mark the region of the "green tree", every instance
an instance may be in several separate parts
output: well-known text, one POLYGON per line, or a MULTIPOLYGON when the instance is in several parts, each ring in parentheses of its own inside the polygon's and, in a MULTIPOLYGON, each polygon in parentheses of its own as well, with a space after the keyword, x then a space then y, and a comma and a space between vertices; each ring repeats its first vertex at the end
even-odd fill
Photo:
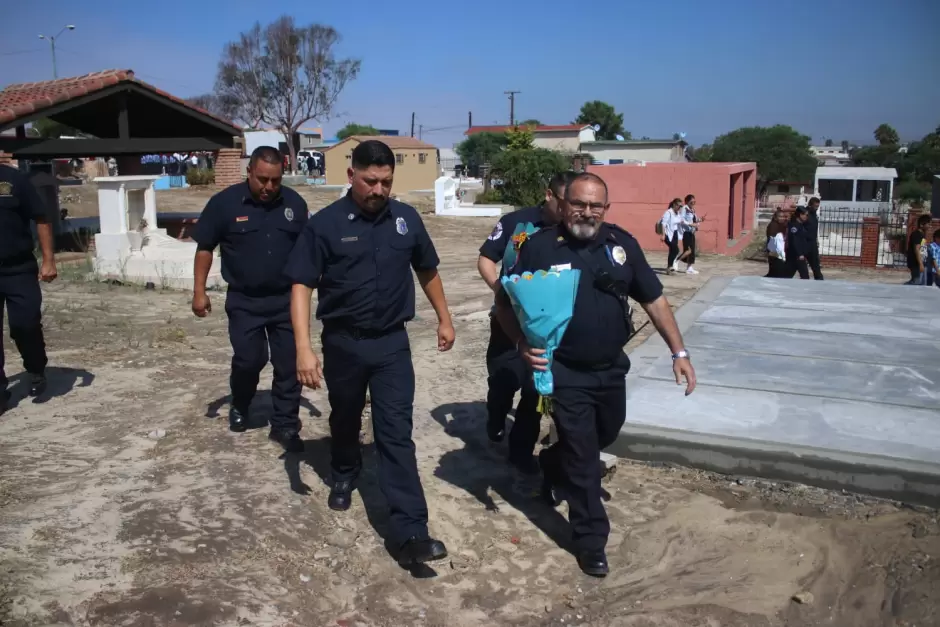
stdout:
POLYGON ((57 139, 63 136, 69 136, 86 137, 83 133, 71 127, 67 126, 48 118, 41 118, 33 123, 31 128, 38 137, 52 139, 57 139))
POLYGON ((378 136, 379 132, 376 128, 370 125, 366 125, 354 123, 349 123, 336 133, 336 137, 341 140, 351 136, 378 136))
POLYGON ((571 164, 566 157, 555 151, 539 148, 528 148, 517 150, 504 150, 496 154, 492 160, 491 176, 499 181, 495 187, 504 203, 519 207, 536 205, 544 199, 545 189, 549 181, 555 174, 569 169, 571 164))
POLYGON ((470 135, 462 142, 456 146, 456 151, 462 162, 471 172, 475 172, 481 166, 491 161, 508 144, 508 138, 506 133, 481 132, 470 135))
POLYGON ((528 127, 537 127, 542 125, 540 121, 536 119, 528 119, 519 123, 519 126, 528 127))
POLYGON ((711 162, 757 162, 759 187, 758 195, 762 197, 769 182, 776 181, 812 181, 817 165, 817 161, 810 151, 809 137, 802 135, 790 126, 778 125, 771 127, 747 127, 736 130, 716 138, 712 148, 711 162))
POLYGON ((691 160, 695 162, 707 162, 712 160, 713 150, 711 144, 704 144, 696 149, 691 146, 689 146, 687 151, 691 160))
POLYGON ((896 190, 896 194, 899 200, 906 202, 913 207, 923 207, 925 201, 930 199, 930 186, 913 180, 908 180, 899 184, 896 190))
POLYGON ((520 126, 506 132, 507 139, 506 150, 524 150, 533 148, 534 137, 533 132, 526 127, 520 126))
POLYGON ((899 136, 896 130, 891 126, 887 124, 880 124, 875 130, 873 134, 876 141, 882 146, 897 146, 900 142, 899 136))
POLYGON ((601 128, 596 134, 597 140, 614 140, 618 134, 627 139, 631 139, 631 134, 623 129, 623 114, 618 114, 612 105, 602 101, 597 100, 587 102, 582 106, 579 114, 574 124, 597 125, 601 128))

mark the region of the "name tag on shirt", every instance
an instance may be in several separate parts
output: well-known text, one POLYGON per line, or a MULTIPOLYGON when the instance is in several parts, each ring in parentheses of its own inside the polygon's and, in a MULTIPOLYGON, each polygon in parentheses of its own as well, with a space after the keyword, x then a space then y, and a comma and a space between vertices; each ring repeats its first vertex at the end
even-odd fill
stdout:
POLYGON ((550 271, 556 271, 571 270, 572 268, 571 264, 569 263, 565 263, 567 264, 562 264, 554 265, 550 267, 550 271))
POLYGON ((352 236, 354 237, 345 237, 341 239, 341 242, 346 243, 359 241, 357 236, 352 236))
POLYGON ((236 222, 245 222, 249 220, 249 217, 247 216, 239 216, 241 217, 236 217, 236 222))

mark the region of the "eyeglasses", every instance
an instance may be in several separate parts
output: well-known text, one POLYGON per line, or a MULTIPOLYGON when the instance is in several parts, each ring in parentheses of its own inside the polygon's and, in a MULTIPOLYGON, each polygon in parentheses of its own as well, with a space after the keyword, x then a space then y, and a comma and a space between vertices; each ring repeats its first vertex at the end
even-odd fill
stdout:
POLYGON ((573 200, 567 202, 573 213, 582 215, 588 213, 595 215, 601 215, 606 210, 607 206, 606 204, 598 203, 588 203, 578 200, 573 200))

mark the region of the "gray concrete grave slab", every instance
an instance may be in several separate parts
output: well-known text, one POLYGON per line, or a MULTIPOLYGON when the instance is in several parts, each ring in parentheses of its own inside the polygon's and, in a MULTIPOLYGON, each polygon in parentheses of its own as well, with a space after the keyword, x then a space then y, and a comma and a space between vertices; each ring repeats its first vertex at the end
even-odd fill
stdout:
POLYGON ((675 314, 697 370, 698 387, 690 397, 675 383, 669 350, 656 334, 630 353, 633 366, 627 378, 627 416, 620 438, 608 451, 625 457, 653 461, 666 461, 728 473, 770 477, 856 491, 940 507, 940 342, 940 319, 931 313, 940 310, 940 290, 934 288, 832 281, 777 280, 753 277, 713 278, 675 314))

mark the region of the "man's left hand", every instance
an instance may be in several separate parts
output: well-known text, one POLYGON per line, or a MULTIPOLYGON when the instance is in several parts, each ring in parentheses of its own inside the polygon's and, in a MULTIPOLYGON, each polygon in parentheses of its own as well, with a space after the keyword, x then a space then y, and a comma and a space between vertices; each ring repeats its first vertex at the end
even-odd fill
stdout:
POLYGON ((686 386, 685 395, 688 396, 693 392, 696 386, 696 377, 694 368, 688 358, 674 359, 673 365, 673 369, 675 376, 677 385, 681 385, 682 377, 686 382, 686 386))
POLYGON ((40 268, 39 277, 40 281, 48 283, 54 281, 57 277, 57 269, 54 261, 43 261, 40 268))
POLYGON ((455 330, 452 324, 448 322, 440 322, 437 330, 438 344, 438 350, 442 352, 450 350, 452 348, 455 341, 455 330))

